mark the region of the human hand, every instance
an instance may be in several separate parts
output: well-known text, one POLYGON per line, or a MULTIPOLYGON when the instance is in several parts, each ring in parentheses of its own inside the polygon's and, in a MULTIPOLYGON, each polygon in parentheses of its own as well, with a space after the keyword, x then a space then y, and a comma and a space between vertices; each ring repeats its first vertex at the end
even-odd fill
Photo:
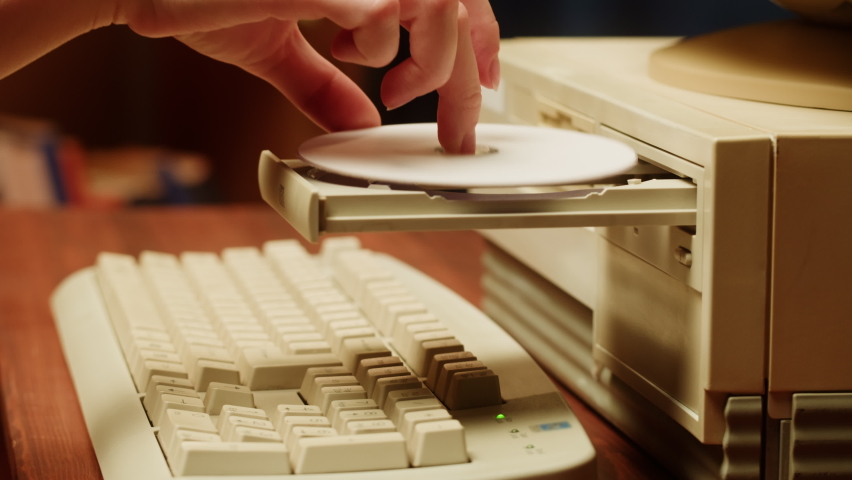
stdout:
POLYGON ((497 24, 487 0, 219 0, 214 2, 201 0, 117 0, 115 23, 125 23, 138 33, 150 37, 173 36, 202 54, 240 67, 272 84, 317 124, 330 131, 372 127, 381 124, 378 111, 356 84, 313 49, 298 30, 297 20, 328 18, 343 28, 333 42, 332 53, 339 60, 374 67, 386 66, 397 54, 400 25, 409 31, 411 57, 389 71, 384 78, 381 89, 382 102, 389 109, 397 108, 417 97, 437 89, 439 94, 438 121, 439 142, 449 153, 472 153, 475 149, 475 128, 481 104, 480 85, 495 89, 499 82, 499 33, 497 24))

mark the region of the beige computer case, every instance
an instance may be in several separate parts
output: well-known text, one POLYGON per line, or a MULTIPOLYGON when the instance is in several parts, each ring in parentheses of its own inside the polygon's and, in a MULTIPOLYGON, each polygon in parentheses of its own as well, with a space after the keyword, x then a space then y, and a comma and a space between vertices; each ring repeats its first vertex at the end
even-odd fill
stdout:
POLYGON ((697 209, 695 225, 535 230, 489 230, 484 234, 497 246, 486 260, 486 310, 584 398, 678 473, 693 478, 809 478, 827 473, 852 475, 852 445, 835 432, 852 430, 852 348, 852 227, 849 222, 852 196, 852 113, 750 102, 690 92, 659 84, 647 76, 650 53, 677 40, 645 38, 641 39, 523 39, 504 41, 501 51, 503 74, 500 92, 485 91, 483 121, 555 126, 605 135, 632 145, 641 159, 696 183, 697 209))
POLYGON ((643 162, 628 174, 595 185, 515 189, 514 194, 580 189, 565 195, 505 197, 506 190, 464 194, 403 188, 338 177, 296 160, 281 160, 264 151, 258 169, 263 198, 310 241, 333 232, 481 229, 493 244, 485 258, 484 309, 557 377, 672 470, 684 478, 777 479, 852 475, 852 372, 850 312, 852 308, 852 227, 848 221, 852 192, 845 185, 852 176, 852 113, 757 103, 688 92, 657 83, 647 76, 649 55, 677 39, 524 39, 504 41, 501 52, 503 75, 500 92, 483 91, 483 121, 572 128, 617 139, 633 147, 643 162))

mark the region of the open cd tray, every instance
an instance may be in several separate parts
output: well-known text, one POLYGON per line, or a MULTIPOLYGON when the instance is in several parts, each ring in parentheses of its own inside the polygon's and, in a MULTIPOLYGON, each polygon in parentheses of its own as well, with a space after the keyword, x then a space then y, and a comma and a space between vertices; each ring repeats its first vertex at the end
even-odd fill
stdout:
POLYGON ((308 240, 316 242, 321 234, 378 231, 450 230, 600 226, 696 225, 697 186, 689 179, 682 179, 652 165, 643 163, 627 174, 603 180, 595 185, 552 187, 526 187, 506 189, 479 189, 466 191, 417 188, 413 186, 379 184, 322 172, 300 160, 280 160, 268 150, 261 155, 259 167, 259 180, 262 197, 308 240))

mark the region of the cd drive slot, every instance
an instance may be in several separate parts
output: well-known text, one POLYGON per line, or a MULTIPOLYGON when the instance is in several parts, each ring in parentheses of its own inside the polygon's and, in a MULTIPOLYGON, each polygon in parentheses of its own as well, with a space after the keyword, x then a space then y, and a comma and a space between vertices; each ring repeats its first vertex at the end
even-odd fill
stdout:
POLYGON ((472 193, 455 191, 429 190, 393 185, 380 185, 319 172, 300 160, 280 160, 268 151, 262 154, 259 167, 260 188, 263 198, 308 240, 316 242, 321 234, 379 231, 457 230, 484 229, 577 227, 596 226, 690 225, 696 224, 696 185, 689 180, 671 179, 632 180, 622 185, 538 193, 472 193))

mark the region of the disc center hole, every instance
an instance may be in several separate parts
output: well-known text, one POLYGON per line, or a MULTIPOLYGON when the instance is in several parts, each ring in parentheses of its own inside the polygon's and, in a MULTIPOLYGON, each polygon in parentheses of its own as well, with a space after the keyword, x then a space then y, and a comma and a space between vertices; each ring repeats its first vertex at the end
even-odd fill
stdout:
MULTIPOLYGON (((475 156, 479 156, 497 153, 500 151, 497 148, 486 145, 477 145, 474 154, 475 156)), ((439 146, 434 149, 434 151, 440 154, 444 154, 446 153, 443 147, 439 146)))

